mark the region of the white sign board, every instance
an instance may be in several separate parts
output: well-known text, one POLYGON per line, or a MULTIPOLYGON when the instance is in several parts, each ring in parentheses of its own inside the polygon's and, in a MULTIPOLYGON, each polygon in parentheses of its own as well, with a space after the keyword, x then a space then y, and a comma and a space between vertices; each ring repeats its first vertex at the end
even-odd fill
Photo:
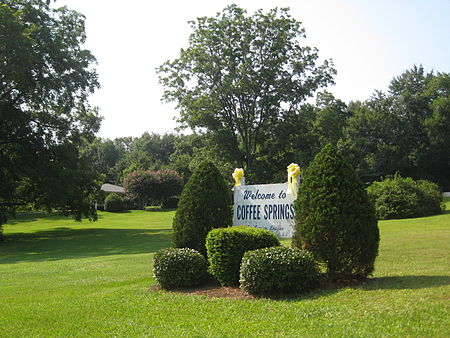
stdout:
POLYGON ((247 226, 266 229, 272 232, 277 236, 281 238, 292 238, 294 230, 294 198, 293 194, 287 194, 288 188, 288 183, 282 183, 278 184, 250 185, 234 186, 234 215, 233 226, 245 225, 247 226))

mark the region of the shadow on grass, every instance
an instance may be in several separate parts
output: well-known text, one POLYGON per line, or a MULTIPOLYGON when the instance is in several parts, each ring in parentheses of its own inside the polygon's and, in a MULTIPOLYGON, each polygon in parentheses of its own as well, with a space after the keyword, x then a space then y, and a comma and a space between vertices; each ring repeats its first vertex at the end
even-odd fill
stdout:
POLYGON ((345 288, 356 289, 367 291, 376 290, 410 290, 437 287, 450 285, 450 276, 434 276, 420 275, 418 276, 412 275, 410 276, 390 276, 374 278, 370 278, 363 282, 352 281, 348 283, 343 282, 324 285, 318 288, 303 294, 279 294, 262 296, 265 298, 277 301, 289 301, 312 300, 332 295, 345 288))
POLYGON ((0 245, 0 263, 11 263, 53 260, 88 257, 107 255, 128 254, 151 253, 163 248, 170 246, 170 232, 166 229, 103 229, 99 228, 75 229, 61 227, 50 231, 43 231, 32 233, 18 233, 8 235, 6 241, 0 245))
POLYGON ((394 290, 415 289, 419 289, 433 287, 445 286, 450 285, 450 276, 444 276, 410 275, 405 276, 388 276, 368 279, 368 282, 360 287, 365 290, 394 290))
MULTIPOLYGON (((71 220, 77 222, 70 216, 65 216, 61 214, 55 213, 50 214, 46 214, 42 212, 18 212, 15 217, 8 218, 7 225, 13 225, 20 224, 26 222, 31 222, 38 221, 44 219, 48 222, 66 220, 71 220)), ((83 219, 82 222, 85 223, 92 223, 87 219, 83 219)), ((102 219, 102 215, 97 214, 98 219, 102 219)))

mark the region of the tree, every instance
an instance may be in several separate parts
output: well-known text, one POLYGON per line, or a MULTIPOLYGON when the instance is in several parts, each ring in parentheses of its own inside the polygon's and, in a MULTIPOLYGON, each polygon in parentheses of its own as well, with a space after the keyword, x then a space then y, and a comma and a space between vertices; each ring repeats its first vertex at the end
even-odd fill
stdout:
POLYGON ((110 183, 115 184, 119 183, 118 178, 119 178, 116 171, 116 166, 120 159, 124 157, 124 152, 122 148, 112 140, 97 138, 94 141, 86 145, 82 151, 83 155, 89 158, 94 171, 103 175, 102 181, 105 183, 110 183))
POLYGON ((211 229, 231 226, 232 216, 230 205, 230 189, 226 184, 222 176, 215 166, 210 162, 205 161, 200 164, 184 187, 173 222, 173 243, 175 247, 188 247, 197 250, 206 256, 206 250, 205 246, 206 236, 211 229))
POLYGON ((450 180, 448 174, 450 170, 450 150, 446 145, 450 136, 449 122, 450 110, 450 87, 449 74, 441 73, 426 73, 422 67, 415 66, 392 80, 387 93, 377 91, 367 102, 350 104, 348 109, 352 116, 348 118, 347 124, 344 128, 344 136, 339 143, 339 147, 345 150, 358 170, 369 181, 397 173, 417 179, 427 179, 437 183, 443 188, 450 187, 450 180))
POLYGON ((300 22, 291 17, 287 9, 274 9, 265 14, 260 10, 251 16, 247 16, 246 11, 231 4, 215 17, 203 17, 190 22, 193 32, 189 39, 189 48, 181 50, 179 58, 166 62, 158 69, 160 81, 165 88, 164 100, 177 102, 181 113, 178 121, 194 130, 203 130, 212 136, 235 165, 251 170, 264 142, 270 135, 270 131, 277 128, 278 123, 294 112, 305 99, 311 96, 319 88, 331 83, 334 70, 328 60, 317 67, 317 49, 302 45, 300 41, 306 34, 300 22))
POLYGON ((4 222, 8 213, 13 212, 16 205, 32 203, 36 208, 56 209, 73 214, 77 220, 84 216, 95 218, 95 212, 91 206, 91 195, 97 188, 96 175, 90 171, 87 161, 78 151, 82 140, 92 140, 99 128, 101 119, 97 111, 89 106, 87 98, 98 86, 97 75, 92 66, 95 62, 93 55, 82 47, 85 40, 84 16, 65 7, 55 9, 49 6, 49 1, 1 0, 0 5, 0 198, 0 224, 4 222))
POLYGON ((150 200, 159 198, 160 192, 160 179, 159 175, 155 172, 148 171, 148 170, 139 169, 129 173, 124 180, 124 187, 126 192, 132 199, 136 201, 141 209, 143 209, 145 204, 150 200))
POLYGON ((159 192, 159 196, 158 200, 160 201, 161 205, 165 205, 167 200, 172 197, 179 196, 182 191, 183 187, 183 180, 181 176, 174 170, 168 169, 163 169, 157 172, 158 177, 159 175, 160 182, 158 190, 159 192))
POLYGON ((373 271, 375 259, 378 253, 379 233, 373 205, 369 202, 367 194, 354 170, 344 159, 334 146, 328 143, 314 159, 303 175, 298 197, 295 202, 296 216, 295 215, 296 226, 293 241, 294 246, 303 248, 311 252, 325 265, 328 278, 332 280, 354 278, 365 278, 373 271))
POLYGON ((224 178, 228 178, 231 182, 231 174, 235 168, 225 156, 218 145, 214 143, 208 135, 202 134, 191 134, 187 135, 179 135, 175 143, 173 152, 170 157, 171 160, 170 167, 174 169, 182 175, 185 182, 187 182, 193 172, 200 164, 206 160, 213 163, 217 168, 224 178))

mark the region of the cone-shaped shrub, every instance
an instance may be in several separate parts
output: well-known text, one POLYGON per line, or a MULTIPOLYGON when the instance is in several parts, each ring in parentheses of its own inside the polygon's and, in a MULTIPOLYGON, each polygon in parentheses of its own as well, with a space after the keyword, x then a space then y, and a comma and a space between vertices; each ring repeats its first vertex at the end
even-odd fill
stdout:
POLYGON ((303 175, 298 197, 295 202, 296 218, 296 229, 293 240, 293 246, 304 248, 314 254, 317 259, 325 265, 328 278, 332 280, 362 278, 366 277, 374 270, 374 262, 378 253, 379 233, 373 205, 369 201, 366 193, 361 182, 353 169, 333 146, 327 145, 316 156, 303 175))
POLYGON ((215 166, 210 162, 202 162, 194 172, 189 180, 186 184, 180 197, 178 208, 173 221, 173 245, 176 247, 187 247, 192 248, 206 255, 205 240, 209 231, 214 228, 226 227, 230 225, 232 215, 230 205, 230 190, 227 186, 223 177, 215 166))

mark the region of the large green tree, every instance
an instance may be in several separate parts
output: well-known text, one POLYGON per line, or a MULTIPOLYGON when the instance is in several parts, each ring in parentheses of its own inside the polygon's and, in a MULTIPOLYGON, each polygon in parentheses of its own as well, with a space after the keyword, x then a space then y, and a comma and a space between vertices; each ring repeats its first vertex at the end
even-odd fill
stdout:
POLYGON ((351 115, 347 121, 342 138, 339 144, 346 152, 363 177, 368 181, 397 172, 418 179, 427 179, 438 183, 441 187, 446 189, 450 187, 449 173, 450 169, 450 149, 447 145, 450 135, 450 78, 448 73, 426 73, 422 66, 415 66, 391 80, 388 92, 376 92, 370 99, 363 103, 359 102, 350 104, 348 108, 351 115))
POLYGON ((90 172, 87 160, 80 155, 79 146, 82 141, 93 139, 94 134, 99 128, 101 119, 96 110, 89 106, 87 98, 98 86, 97 75, 92 66, 95 62, 93 55, 82 47, 86 37, 83 15, 65 8, 52 8, 49 1, 27 0, 0 0, 0 181, 0 224, 5 222, 7 214, 17 205, 32 203, 35 207, 49 209, 56 208, 79 219, 83 216, 96 217, 89 199, 96 188, 96 175, 90 172))
POLYGON ((317 49, 306 46, 302 43, 305 33, 300 22, 290 16, 288 9, 273 9, 266 13, 260 10, 250 16, 241 8, 231 4, 215 17, 202 17, 190 22, 193 32, 190 37, 188 48, 181 50, 178 58, 164 63, 158 70, 161 82, 165 89, 164 100, 177 102, 180 113, 179 122, 195 130, 202 130, 210 135, 234 164, 251 170, 261 151, 262 146, 280 122, 295 112, 301 103, 319 88, 331 83, 334 70, 328 60, 319 65, 317 49))

